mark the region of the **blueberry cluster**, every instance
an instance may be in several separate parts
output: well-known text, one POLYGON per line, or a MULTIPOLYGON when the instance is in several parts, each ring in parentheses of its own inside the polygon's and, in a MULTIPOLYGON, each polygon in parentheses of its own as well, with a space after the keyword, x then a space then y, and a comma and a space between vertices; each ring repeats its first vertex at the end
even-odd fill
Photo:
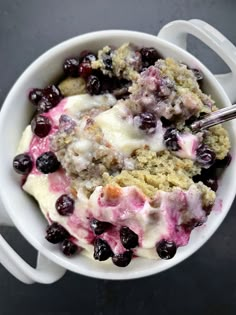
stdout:
MULTIPOLYGON (((200 181, 210 188, 214 191, 217 191, 218 187, 218 181, 217 179, 220 171, 225 168, 230 164, 232 158, 229 152, 223 160, 215 160, 214 158, 214 163, 211 164, 210 167, 206 168, 202 168, 201 173, 200 175, 197 175, 193 177, 193 181, 196 183, 200 181)), ((208 147, 205 152, 202 153, 202 149, 200 146, 200 152, 205 158, 207 164, 209 165, 209 155, 211 156, 211 152, 210 155, 208 147)))
MULTIPOLYGON (((120 236, 120 240, 123 246, 127 250, 120 254, 116 254, 116 255, 112 252, 111 248, 107 242, 101 238, 96 237, 94 244, 94 258, 97 260, 102 261, 106 260, 111 257, 114 264, 120 267, 126 267, 130 262, 132 258, 133 254, 132 249, 138 246, 139 241, 138 239, 138 235, 126 226, 122 226, 119 232, 120 236)), ((161 259, 169 259, 173 258, 177 250, 177 246, 176 246, 175 242, 168 240, 163 239, 156 244, 156 249, 157 253, 161 259)), ((113 226, 107 222, 102 222, 92 218, 91 223, 91 227, 96 235, 100 235, 113 226)))
POLYGON ((121 227, 120 232, 119 230, 120 236, 120 240, 123 246, 127 250, 120 254, 114 254, 111 248, 107 242, 100 237, 97 236, 102 234, 108 230, 112 228, 112 224, 107 222, 103 222, 94 218, 90 220, 90 225, 96 237, 94 241, 94 259, 97 260, 102 261, 106 260, 111 257, 113 263, 117 266, 122 267, 126 267, 130 262, 133 256, 132 249, 138 246, 138 235, 126 226, 121 227))
POLYGON ((46 231, 46 237, 45 237, 50 243, 55 244, 61 243, 61 249, 63 253, 67 256, 71 256, 75 254, 77 252, 81 250, 72 240, 71 236, 70 235, 66 229, 58 223, 55 222, 48 226, 48 227, 46 231))
POLYGON ((37 112, 42 113, 48 112, 49 110, 58 105, 59 102, 61 101, 62 97, 60 90, 54 85, 51 85, 43 89, 36 88, 31 90, 29 94, 29 100, 36 106, 37 112))
MULTIPOLYGON (((83 51, 78 58, 74 58, 76 57, 66 59, 63 65, 64 72, 65 76, 78 77, 83 78, 86 82, 86 86, 87 92, 91 95, 97 95, 109 92, 109 93, 113 93, 115 97, 120 98, 125 98, 128 94, 128 88, 131 82, 123 79, 119 79, 116 77, 110 77, 103 74, 100 70, 96 70, 92 69, 91 63, 96 60, 97 60, 97 56, 93 53, 89 51, 83 51)), ((112 69, 112 60, 110 55, 107 55, 104 61, 107 68, 112 69)))
MULTIPOLYGON (((97 60, 97 56, 93 53, 89 51, 83 51, 78 58, 76 57, 66 59, 63 65, 63 68, 65 76, 76 77, 81 77, 86 80, 86 84, 87 92, 92 95, 96 95, 108 92, 113 93, 116 98, 125 98, 129 95, 128 88, 131 84, 130 81, 113 76, 111 77, 103 74, 100 70, 96 70, 92 69, 91 63, 96 60, 97 60)), ((155 63, 160 56, 155 48, 149 47, 151 48, 142 48, 138 53, 141 55, 142 65, 141 69, 143 70, 151 65, 155 63)), ((109 52, 103 56, 103 62, 107 70, 112 70, 112 57, 110 52, 109 52)))

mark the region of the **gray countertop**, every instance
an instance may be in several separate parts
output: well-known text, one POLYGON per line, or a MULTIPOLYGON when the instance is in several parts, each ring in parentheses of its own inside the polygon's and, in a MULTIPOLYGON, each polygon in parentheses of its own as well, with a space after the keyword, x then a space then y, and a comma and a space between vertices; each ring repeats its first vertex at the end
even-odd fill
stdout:
MULTIPOLYGON (((235 203, 224 222, 214 235, 200 250, 185 261, 172 269, 157 275, 138 280, 118 282, 91 279, 68 272, 64 278, 55 284, 47 286, 37 284, 29 286, 22 284, 12 277, 4 268, 0 265, 0 314, 27 314, 42 315, 61 314, 100 315, 157 314, 161 315, 176 314, 236 315, 236 248, 235 244, 236 236, 236 205, 235 203)), ((66 1, 58 0, 45 1, 24 0, 0 0, 0 105, 16 79, 32 61, 52 46, 68 38, 90 31, 105 29, 127 29, 156 34, 161 27, 168 22, 177 19, 200 18, 213 25, 236 44, 235 18, 236 10, 236 0, 177 0, 148 0, 144 1, 136 0, 106 0, 94 1, 70 0, 66 1)), ((190 51, 198 57, 215 73, 227 72, 227 68, 218 57, 198 41, 190 38, 190 51)), ((18 233, 15 229, 5 227, 0 229, 10 243, 32 264, 35 260, 35 252, 18 233)))

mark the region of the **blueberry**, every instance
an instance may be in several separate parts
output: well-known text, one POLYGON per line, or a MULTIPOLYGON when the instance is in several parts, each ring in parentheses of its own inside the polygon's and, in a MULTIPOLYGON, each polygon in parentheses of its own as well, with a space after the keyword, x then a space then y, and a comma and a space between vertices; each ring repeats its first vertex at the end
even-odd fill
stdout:
POLYGON ((89 94, 93 95, 97 95, 100 94, 101 88, 101 83, 98 77, 94 75, 90 75, 88 78, 86 86, 89 93, 89 94))
POLYGON ((202 72, 200 70, 196 69, 194 69, 192 68, 191 70, 193 73, 197 81, 199 81, 203 80, 203 76, 204 77, 202 72))
POLYGON ((204 118, 207 114, 207 113, 202 112, 198 115, 200 116, 198 117, 194 115, 190 117, 185 121, 185 125, 188 126, 189 126, 196 121, 204 118))
POLYGON ((115 255, 112 257, 112 261, 116 266, 121 267, 126 267, 131 262, 133 253, 131 252, 133 251, 125 251, 124 253, 115 255))
POLYGON ((224 168, 228 167, 231 162, 232 158, 232 157, 229 152, 225 157, 224 159, 220 160, 217 159, 215 162, 216 169, 217 168, 224 168))
POLYGON ((156 249, 157 253, 161 259, 163 259, 167 260, 173 258, 175 256, 177 248, 175 242, 171 241, 169 241, 164 239, 162 240, 156 244, 156 249))
POLYGON ((199 181, 203 182, 203 183, 214 191, 217 191, 218 187, 218 184, 216 170, 215 164, 207 169, 205 169, 203 168, 200 175, 196 175, 192 178, 195 183, 199 182, 199 181))
POLYGON ((106 93, 112 93, 114 89, 119 88, 119 81, 116 77, 112 77, 112 78, 107 75, 103 75, 102 73, 97 72, 97 74, 96 74, 99 79, 101 83, 101 92, 106 93))
POLYGON ((110 228, 111 228, 112 224, 108 222, 106 222, 100 221, 94 218, 90 221, 90 225, 93 231, 96 235, 100 235, 110 228))
POLYGON ((177 134, 178 136, 178 130, 174 128, 168 128, 165 133, 164 136, 164 142, 168 150, 174 151, 178 151, 180 148, 179 144, 178 143, 178 139, 177 134))
POLYGON ((37 105, 37 109, 39 113, 47 112, 54 107, 58 105, 62 98, 62 96, 59 89, 54 85, 50 85, 52 86, 49 86, 43 90, 43 96, 37 105))
POLYGON ((110 79, 112 78, 108 79, 111 81, 111 79, 114 83, 113 87, 111 91, 116 98, 119 99, 124 99, 128 97, 130 95, 129 88, 131 86, 132 82, 124 79, 120 80, 115 80, 114 78, 110 79))
POLYGON ((43 113, 47 112, 53 108, 54 107, 52 103, 45 97, 43 97, 39 102, 37 106, 37 110, 39 113, 43 113))
POLYGON ((61 101, 62 97, 60 90, 55 85, 51 85, 49 86, 43 90, 44 97, 48 99, 49 103, 50 101, 53 107, 54 107, 61 101))
POLYGON ((64 61, 63 68, 65 75, 73 77, 77 77, 79 76, 78 69, 79 65, 79 61, 75 58, 69 58, 64 61))
POLYGON ((53 152, 49 151, 48 151, 39 156, 36 161, 36 166, 39 171, 45 174, 53 173, 54 172, 58 170, 60 166, 60 162, 58 161, 56 156, 53 152))
POLYGON ((194 182, 195 183, 199 183, 197 182, 202 181, 202 179, 201 175, 198 174, 198 175, 193 176, 192 179, 194 182))
POLYGON ((32 89, 29 94, 29 99, 34 105, 38 105, 39 101, 42 99, 43 95, 43 91, 42 89, 34 88, 36 89, 32 89))
POLYGON ((150 65, 149 62, 145 61, 143 61, 142 64, 140 71, 141 72, 145 71, 150 65))
POLYGON ((138 246, 138 235, 130 229, 128 227, 124 226, 120 229, 120 237, 122 245, 127 249, 130 249, 135 247, 138 246))
POLYGON ((13 161, 13 167, 15 171, 19 174, 24 175, 28 175, 31 171, 33 167, 33 161, 30 155, 25 153, 24 154, 20 154, 15 157, 13 161))
POLYGON ((205 180, 204 179, 203 183, 214 191, 216 192, 218 188, 218 182, 216 178, 209 178, 205 180))
POLYGON ((60 215, 65 216, 67 216, 71 215, 74 211, 74 200, 69 196, 65 194, 64 194, 57 199, 56 204, 56 209, 60 215))
POLYGON ((160 58, 160 56, 155 48, 151 47, 147 48, 142 48, 140 51, 142 59, 143 64, 144 62, 145 67, 147 67, 151 65, 154 65, 156 61, 160 58))
POLYGON ((81 52, 80 56, 79 60, 80 58, 80 62, 90 62, 90 63, 96 60, 97 59, 96 55, 89 51, 85 51, 81 52))
POLYGON ((84 78, 86 78, 91 74, 92 70, 91 64, 89 62, 85 62, 85 61, 81 63, 80 62, 79 69, 79 75, 84 78))
POLYGON ((142 113, 138 114, 140 115, 134 116, 138 118, 139 126, 140 129, 143 130, 148 130, 156 128, 156 124, 157 124, 156 118, 154 114, 150 112, 146 112, 142 113))
POLYGON ((105 93, 112 93, 117 96, 122 98, 122 94, 126 94, 128 93, 128 89, 131 83, 130 81, 122 79, 123 80, 120 80, 116 77, 109 77, 108 75, 104 75, 100 73, 97 73, 98 78, 100 79, 101 85, 101 91, 105 93), (125 92, 124 90, 125 88, 125 92))
POLYGON ((106 54, 103 58, 103 62, 105 66, 106 71, 107 70, 112 70, 112 57, 108 54, 106 54))
POLYGON ((196 153, 196 161, 204 168, 208 168, 212 165, 214 164, 216 156, 214 152, 206 145, 204 144, 202 144, 197 148, 196 153))
POLYGON ((188 126, 189 126, 193 123, 198 120, 198 119, 199 118, 194 115, 185 120, 185 125, 188 126))
POLYGON ((51 124, 49 118, 48 118, 45 116, 41 115, 37 115, 32 121, 31 124, 31 128, 33 133, 39 137, 42 138, 46 137, 49 133, 51 129, 51 124))
POLYGON ((70 236, 66 229, 59 224, 55 222, 48 226, 48 227, 46 231, 46 235, 45 238, 51 243, 55 244, 59 243, 63 241, 70 236))
POLYGON ((104 261, 113 256, 113 253, 108 243, 100 238, 97 238, 94 243, 94 258, 95 260, 104 261))
POLYGON ((201 177, 203 181, 209 178, 217 178, 217 168, 215 166, 215 162, 212 166, 206 169, 204 167, 201 171, 201 174, 200 175, 196 175, 199 176, 201 177))
POLYGON ((78 246, 71 241, 72 240, 66 239, 62 242, 61 250, 62 249, 63 254, 69 257, 75 254, 78 250, 78 246))
POLYGON ((161 115, 160 119, 162 123, 162 126, 165 128, 170 127, 172 124, 172 122, 164 117, 162 116, 161 115))

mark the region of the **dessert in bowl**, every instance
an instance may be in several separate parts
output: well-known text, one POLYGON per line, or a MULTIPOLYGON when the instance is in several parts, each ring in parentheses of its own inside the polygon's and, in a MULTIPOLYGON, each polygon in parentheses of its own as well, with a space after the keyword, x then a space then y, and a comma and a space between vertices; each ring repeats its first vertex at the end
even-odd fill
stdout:
POLYGON ((214 100, 200 90, 200 83, 204 78, 200 70, 188 68, 186 65, 171 58, 162 58, 154 47, 137 47, 128 42, 118 47, 105 46, 96 53, 88 51, 81 52, 79 56, 66 59, 63 65, 65 78, 56 86, 52 85, 43 89, 35 88, 30 91, 29 99, 36 110, 36 114, 24 132, 18 148, 18 155, 14 158, 13 165, 16 172, 24 175, 22 188, 36 199, 42 212, 49 223, 45 239, 54 244, 61 243, 62 252, 69 257, 79 252, 102 262, 110 258, 118 267, 126 267, 133 257, 172 259, 178 247, 187 245, 192 229, 205 223, 215 203, 217 187, 217 170, 228 166, 231 159, 229 153, 230 143, 227 131, 220 124, 205 131, 191 132, 190 123, 217 109, 214 100))
POLYGON ((214 215, 212 208, 218 205, 221 198, 221 185, 217 188, 217 179, 228 181, 234 163, 230 161, 229 148, 234 153, 234 144, 229 139, 227 130, 221 126, 216 126, 205 132, 192 133, 190 123, 216 109, 218 104, 229 105, 229 100, 221 87, 207 69, 191 55, 178 48, 154 37, 133 32, 108 31, 83 36, 60 45, 58 49, 47 53, 31 66, 32 72, 21 87, 18 81, 18 91, 21 95, 21 107, 17 114, 22 116, 14 131, 14 142, 8 156, 14 157, 18 146, 13 168, 23 175, 22 188, 37 200, 38 205, 20 190, 21 180, 14 175, 9 179, 14 187, 14 199, 24 205, 21 217, 9 209, 10 202, 5 193, 2 194, 11 218, 27 239, 47 257, 71 270, 87 275, 104 278, 119 279, 139 277, 166 269, 187 257, 206 241, 222 220, 228 209, 227 202, 233 202, 230 198, 223 204, 222 213, 214 215), (63 64, 66 77, 61 79, 63 64), (48 226, 40 213, 39 207, 47 220, 48 226), (29 94, 31 104, 26 100, 29 94), (28 226, 27 217, 32 222, 28 226), (31 125, 25 128, 32 119, 31 125))

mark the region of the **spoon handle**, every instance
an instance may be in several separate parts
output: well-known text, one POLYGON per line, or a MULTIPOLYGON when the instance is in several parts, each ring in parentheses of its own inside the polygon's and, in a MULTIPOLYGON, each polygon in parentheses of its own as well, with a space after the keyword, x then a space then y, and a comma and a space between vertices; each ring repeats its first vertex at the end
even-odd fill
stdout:
POLYGON ((194 122, 194 123, 191 124, 191 128, 194 132, 209 128, 213 126, 236 118, 236 104, 219 110, 218 110, 206 116, 202 119, 194 122))

